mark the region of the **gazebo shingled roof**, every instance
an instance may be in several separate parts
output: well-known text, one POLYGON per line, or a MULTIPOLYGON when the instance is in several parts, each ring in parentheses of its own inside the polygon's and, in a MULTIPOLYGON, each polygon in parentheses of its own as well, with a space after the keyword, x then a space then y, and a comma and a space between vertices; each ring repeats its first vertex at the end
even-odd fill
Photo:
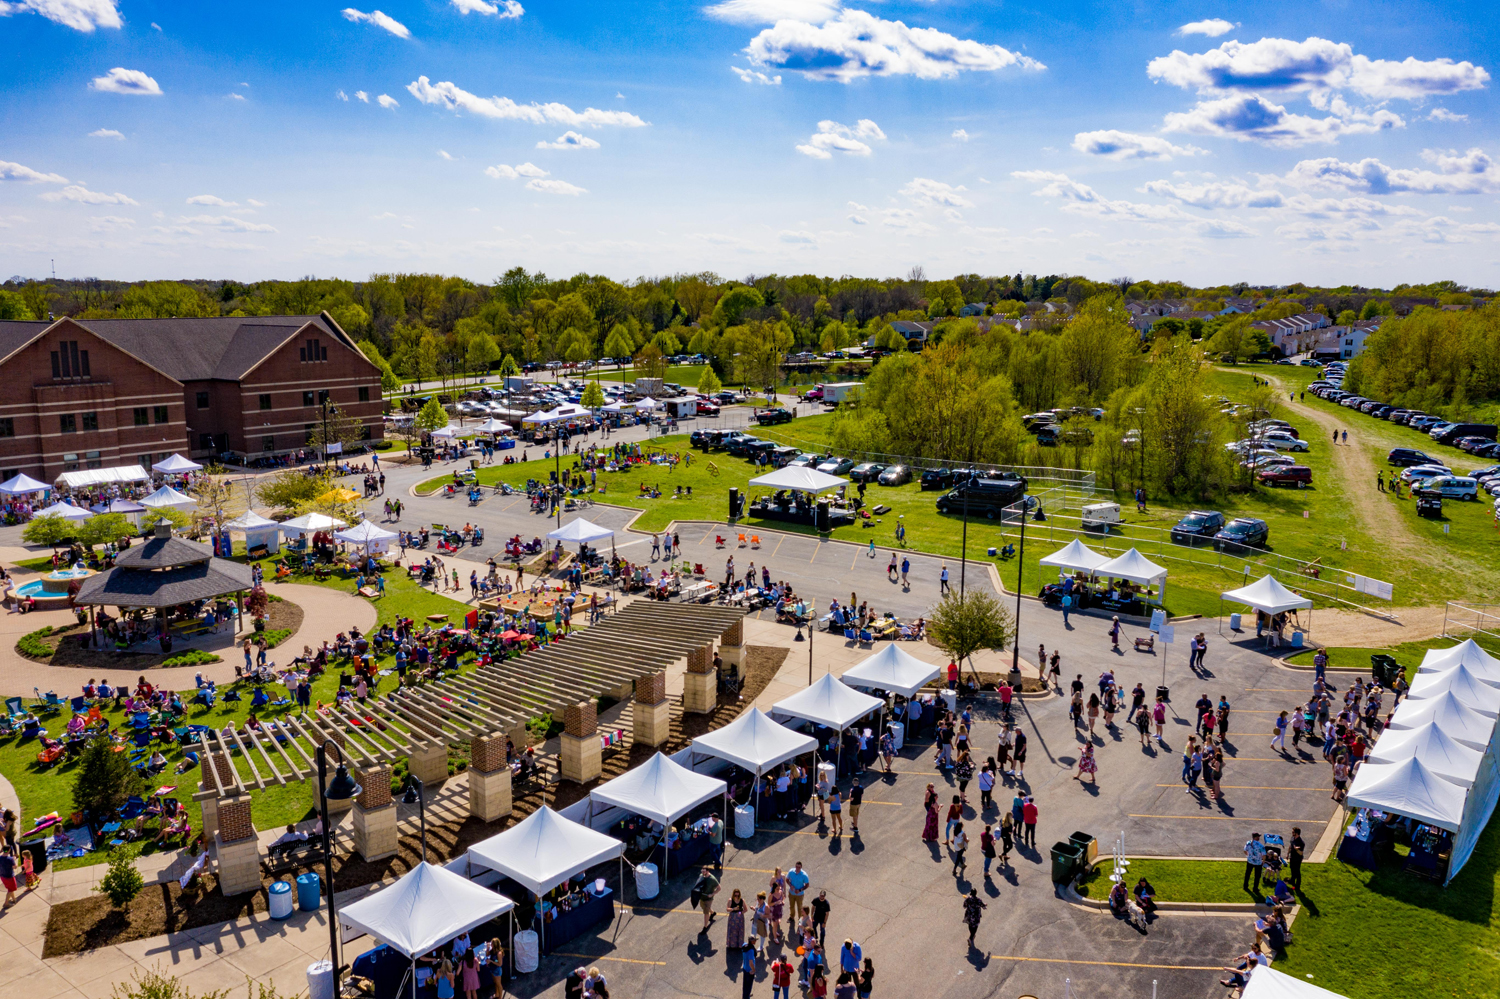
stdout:
POLYGON ((85 579, 74 599, 74 604, 164 608, 252 589, 254 584, 251 568, 234 562, 213 557, 208 546, 172 537, 169 525, 159 525, 155 536, 119 555, 115 567, 85 579))

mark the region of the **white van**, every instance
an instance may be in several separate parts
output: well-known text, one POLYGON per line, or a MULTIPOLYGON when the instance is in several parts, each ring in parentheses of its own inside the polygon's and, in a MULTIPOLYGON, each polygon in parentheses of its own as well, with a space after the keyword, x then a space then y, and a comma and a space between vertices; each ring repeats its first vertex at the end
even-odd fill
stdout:
POLYGON ((1477 501, 1478 485, 1474 478, 1446 475, 1438 475, 1420 483, 1419 488, 1438 491, 1444 498, 1477 501))
POLYGON ((1108 530, 1110 526, 1121 523, 1121 507, 1119 503, 1113 502, 1103 502, 1083 506, 1081 520, 1082 527, 1086 529, 1093 528, 1108 530))

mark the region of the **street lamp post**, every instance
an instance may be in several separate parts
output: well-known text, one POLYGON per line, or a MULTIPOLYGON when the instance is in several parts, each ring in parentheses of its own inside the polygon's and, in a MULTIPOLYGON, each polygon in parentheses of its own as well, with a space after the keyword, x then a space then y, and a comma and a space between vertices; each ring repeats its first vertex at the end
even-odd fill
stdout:
MULTIPOLYGON (((1022 576, 1024 569, 1024 558, 1025 530, 1027 517, 1026 508, 1026 495, 1023 493, 1020 503, 1020 515, 1021 525, 1019 551, 1017 558, 1017 569, 1015 631, 1012 671, 1019 672, 1019 625, 1021 613, 1022 576)), ((1040 675, 1045 675, 1045 664, 1038 663, 1040 675)))
POLYGON ((350 776, 341 748, 330 739, 326 739, 317 749, 323 845, 328 896, 330 945, 330 960, 333 976, 333 995, 338 996, 341 971, 339 956, 339 936, 332 861, 332 840, 328 804, 328 800, 347 800, 357 796, 362 789, 350 776), (339 761, 332 783, 327 780, 327 749, 330 744, 339 750, 339 761))
POLYGON ((409 773, 402 802, 408 805, 414 804, 418 805, 421 836, 422 859, 425 864, 427 859, 426 846, 425 811, 425 790, 423 782, 414 775, 409 773))

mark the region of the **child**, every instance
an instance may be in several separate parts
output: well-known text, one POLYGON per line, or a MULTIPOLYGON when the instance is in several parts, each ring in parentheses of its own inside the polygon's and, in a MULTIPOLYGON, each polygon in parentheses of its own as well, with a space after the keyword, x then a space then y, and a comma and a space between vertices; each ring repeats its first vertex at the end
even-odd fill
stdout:
POLYGON ((36 888, 40 881, 39 876, 35 873, 33 855, 30 850, 23 850, 21 854, 25 887, 29 890, 36 888))

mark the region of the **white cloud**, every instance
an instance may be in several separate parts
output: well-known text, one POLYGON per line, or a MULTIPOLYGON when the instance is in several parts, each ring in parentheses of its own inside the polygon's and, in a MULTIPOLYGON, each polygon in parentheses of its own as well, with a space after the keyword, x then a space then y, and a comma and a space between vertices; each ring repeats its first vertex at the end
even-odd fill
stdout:
POLYGON ((96 27, 119 29, 123 26, 117 8, 117 0, 14 0, 7 3, 0 3, 0 16, 28 12, 38 14, 49 20, 84 33, 92 33, 96 27))
POLYGON ((382 108, 391 109, 399 107, 399 102, 394 98, 387 94, 382 94, 377 98, 377 102, 382 108))
POLYGON ((1158 136, 1144 135, 1111 129, 1077 133, 1071 147, 1075 150, 1117 161, 1134 160, 1169 160, 1176 156, 1189 156, 1205 153, 1202 149, 1188 145, 1178 146, 1158 136))
POLYGON ((513 19, 520 18, 524 13, 524 9, 518 0, 499 0, 493 3, 482 0, 451 0, 451 5, 464 15, 475 13, 490 16, 496 16, 500 19, 513 19))
POLYGON ((576 196, 587 192, 586 189, 561 180, 553 179, 532 179, 526 185, 527 189, 543 193, 576 196))
POLYGON ((944 216, 951 221, 963 221, 963 216, 957 209, 949 208, 944 210, 944 216))
POLYGON ((437 150, 437 155, 446 160, 452 160, 455 158, 445 150, 441 149, 437 150))
POLYGON ((240 101, 245 101, 246 99, 244 95, 232 92, 225 95, 227 99, 239 100, 240 101))
POLYGON ((495 179, 514 179, 519 177, 540 178, 548 176, 548 171, 528 162, 513 167, 504 164, 488 167, 484 170, 485 174, 495 179))
POLYGON ((956 140, 966 142, 970 139, 970 134, 964 129, 960 128, 953 131, 950 137, 956 140))
POLYGON ((1343 109, 1344 117, 1335 115, 1319 118, 1293 113, 1257 94, 1240 94, 1218 99, 1198 102, 1191 111, 1166 114, 1163 127, 1167 131, 1232 138, 1243 141, 1259 141, 1271 146, 1290 147, 1317 142, 1333 142, 1343 135, 1371 134, 1402 126, 1406 123, 1395 113, 1382 109, 1370 114, 1343 109))
POLYGON ((595 149, 600 148, 600 143, 591 138, 569 129, 554 142, 539 141, 535 148, 566 149, 595 149))
POLYGON ((1140 190, 1144 193, 1154 194, 1196 207, 1208 209, 1227 208, 1272 208, 1282 206, 1285 200, 1280 192, 1273 190, 1257 190, 1243 184, 1214 182, 1196 185, 1188 183, 1175 183, 1165 180, 1147 182, 1140 190))
POLYGON ((138 205, 136 201, 121 193, 110 194, 88 190, 85 184, 80 183, 65 187, 59 191, 48 192, 40 196, 44 200, 55 202, 66 200, 86 204, 111 204, 138 205))
POLYGON ((1436 107, 1426 116, 1427 120, 1458 123, 1459 122, 1467 122, 1470 117, 1466 114, 1461 114, 1453 112, 1443 107, 1436 107))
POLYGON ((336 98, 347 103, 348 99, 348 95, 341 89, 336 92, 336 98))
POLYGON ((1423 61, 1410 57, 1403 61, 1376 60, 1354 53, 1351 45, 1311 36, 1302 42, 1279 38, 1264 38, 1250 44, 1231 40, 1207 52, 1190 54, 1178 50, 1149 62, 1146 73, 1152 79, 1187 89, 1222 92, 1254 90, 1325 93, 1347 89, 1373 100, 1400 98, 1410 100, 1482 88, 1489 79, 1489 72, 1466 61, 1457 63, 1447 58, 1423 61))
POLYGON ((772 24, 785 19, 819 23, 832 17, 840 10, 839 0, 724 0, 704 9, 704 13, 711 18, 731 23, 751 25, 762 24, 772 24))
POLYGON ((123 140, 125 137, 123 133, 117 130, 105 128, 101 128, 87 134, 91 137, 102 138, 109 138, 119 140, 123 140))
POLYGON ((142 71, 116 67, 111 69, 107 75, 94 78, 90 85, 91 89, 110 93, 134 95, 161 96, 162 90, 154 79, 142 71))
POLYGON ((404 39, 409 39, 412 35, 407 27, 378 9, 366 14, 354 8, 346 8, 342 12, 345 19, 357 23, 368 23, 381 28, 395 36, 404 39))
POLYGON ((0 182, 47 183, 66 184, 67 179, 60 175, 55 173, 44 173, 18 163, 0 160, 0 182))
POLYGON ((761 72, 731 65, 730 69, 739 76, 742 82, 775 86, 781 84, 782 78, 780 74, 770 76, 761 72))
POLYGON ((202 194, 204 195, 193 196, 186 199, 187 204, 201 205, 227 208, 232 207, 238 207, 238 203, 226 200, 210 194, 202 194))
POLYGON ((1218 37, 1236 28, 1239 25, 1220 18, 1212 18, 1188 23, 1181 26, 1176 33, 1183 36, 1192 35, 1201 35, 1209 37, 1218 37))
POLYGON ((861 140, 866 138, 881 140, 887 138, 876 123, 868 119, 861 119, 852 128, 831 120, 823 120, 818 123, 818 130, 806 143, 794 147, 801 153, 818 159, 831 159, 834 151, 852 155, 869 156, 872 151, 871 147, 861 140))
POLYGON ((816 244, 816 236, 810 232, 799 230, 782 230, 779 234, 779 241, 784 243, 799 244, 816 244))
POLYGON ((851 213, 848 217, 848 221, 857 225, 866 225, 869 221, 862 216, 856 213, 851 213))
POLYGON ((356 98, 362 102, 369 103, 369 98, 367 92, 360 90, 355 93, 356 98))
POLYGON ((113 231, 132 228, 136 222, 132 219, 118 216, 109 215, 105 216, 90 216, 89 221, 90 229, 94 231, 113 231))
POLYGON ((1345 162, 1333 157, 1300 161, 1285 177, 1286 182, 1299 188, 1322 187, 1376 195, 1399 194, 1479 194, 1500 192, 1500 169, 1490 157, 1478 148, 1472 148, 1461 154, 1455 151, 1423 150, 1422 157, 1437 169, 1392 168, 1373 157, 1354 162, 1345 162))
POLYGON ((461 89, 451 82, 431 83, 426 75, 408 85, 407 90, 422 103, 441 106, 457 111, 462 110, 485 117, 541 124, 549 122, 576 127, 597 126, 645 127, 647 123, 634 114, 622 111, 607 111, 591 108, 578 112, 560 103, 522 105, 503 97, 482 98, 461 89))
POLYGON ((182 224, 208 226, 226 231, 270 233, 278 231, 273 226, 252 222, 231 216, 215 216, 201 215, 178 219, 182 224))
POLYGON ((912 75, 924 79, 950 78, 962 71, 993 71, 1013 67, 1031 70, 1045 70, 1044 64, 999 46, 959 38, 936 29, 910 27, 899 21, 886 21, 862 11, 846 9, 821 25, 790 19, 780 20, 754 37, 745 50, 752 64, 801 72, 806 78, 844 82, 872 76, 912 75))
POLYGON ((153 21, 154 22, 150 22, 150 27, 159 32, 162 32, 162 29, 159 24, 153 21))
POLYGON ((920 204, 947 207, 974 207, 974 203, 962 196, 961 192, 965 192, 966 188, 961 185, 955 187, 932 179, 917 177, 901 188, 899 193, 920 204))
POLYGON ((254 199, 247 199, 247 204, 248 204, 256 208, 266 207, 267 203, 254 199))
POLYGON ((1031 193, 1035 196, 1063 199, 1062 211, 1100 219, 1111 219, 1149 224, 1172 224, 1194 234, 1215 238, 1229 238, 1253 235, 1253 230, 1239 222, 1231 220, 1204 219, 1185 212, 1173 205, 1154 205, 1106 198, 1089 186, 1073 180, 1065 174, 1046 171, 1013 171, 1013 178, 1044 185, 1031 193))

